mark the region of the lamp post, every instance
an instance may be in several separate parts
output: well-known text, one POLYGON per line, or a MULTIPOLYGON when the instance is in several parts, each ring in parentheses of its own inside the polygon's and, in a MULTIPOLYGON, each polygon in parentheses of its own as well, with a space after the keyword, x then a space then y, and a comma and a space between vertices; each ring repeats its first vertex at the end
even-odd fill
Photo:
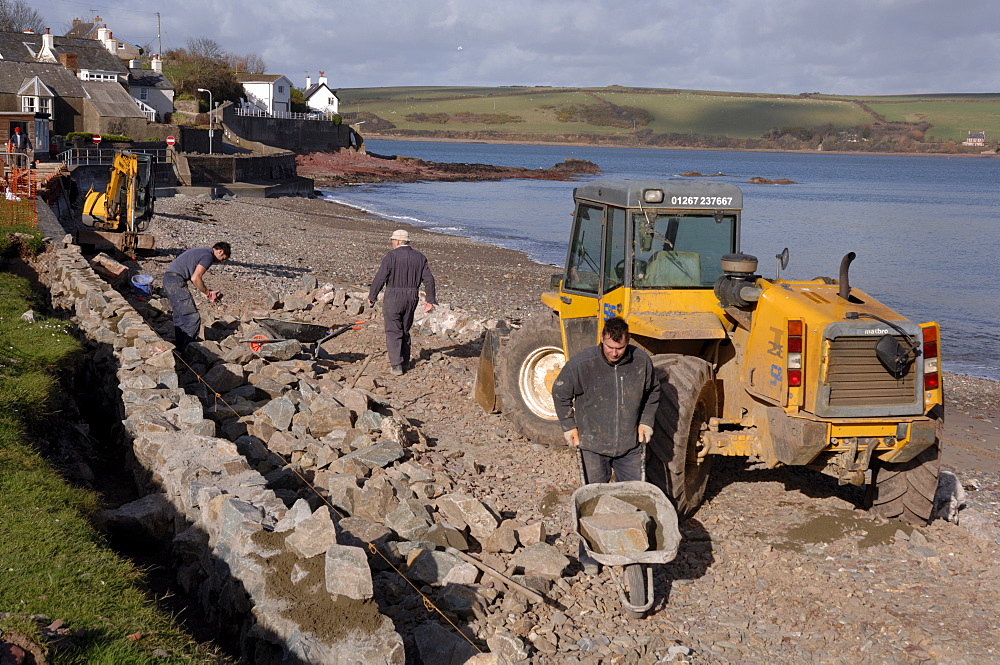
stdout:
POLYGON ((202 88, 198 88, 197 91, 208 93, 210 98, 209 107, 210 120, 209 141, 209 153, 212 154, 212 141, 214 130, 213 101, 213 96, 210 90, 202 88))

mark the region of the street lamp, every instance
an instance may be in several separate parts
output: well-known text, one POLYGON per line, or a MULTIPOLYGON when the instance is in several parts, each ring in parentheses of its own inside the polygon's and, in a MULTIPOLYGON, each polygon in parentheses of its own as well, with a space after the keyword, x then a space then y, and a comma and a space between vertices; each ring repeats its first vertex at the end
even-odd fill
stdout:
POLYGON ((214 131, 213 103, 213 98, 212 93, 209 89, 199 88, 196 90, 199 92, 204 92, 209 94, 210 100, 209 112, 210 116, 209 145, 209 153, 212 154, 212 139, 214 131))

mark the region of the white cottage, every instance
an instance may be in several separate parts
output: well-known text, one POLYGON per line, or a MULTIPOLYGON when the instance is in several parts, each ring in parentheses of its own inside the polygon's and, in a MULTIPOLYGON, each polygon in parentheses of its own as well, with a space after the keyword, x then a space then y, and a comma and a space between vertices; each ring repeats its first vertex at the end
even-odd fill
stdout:
POLYGON ((327 78, 324 71, 320 71, 317 84, 312 84, 311 77, 307 76, 303 93, 306 105, 312 110, 316 110, 326 113, 339 113, 339 99, 335 91, 329 87, 327 78))
POLYGON ((246 95, 246 106, 252 107, 264 114, 273 115, 290 112, 291 96, 291 81, 283 75, 269 74, 254 74, 240 73, 235 76, 241 84, 246 95))

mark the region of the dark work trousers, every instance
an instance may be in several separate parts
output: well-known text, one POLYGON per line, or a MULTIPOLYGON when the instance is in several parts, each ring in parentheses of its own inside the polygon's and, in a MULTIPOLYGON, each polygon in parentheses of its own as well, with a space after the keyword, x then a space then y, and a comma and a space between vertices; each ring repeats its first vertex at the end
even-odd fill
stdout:
POLYGON ((619 482, 643 480, 643 471, 641 467, 643 459, 643 444, 639 444, 630 451, 619 457, 611 457, 581 449, 584 467, 585 480, 587 484, 610 482, 612 469, 614 470, 615 480, 619 482))
POLYGON ((175 338, 175 346, 179 352, 183 352, 187 345, 199 338, 201 318, 185 279, 179 275, 167 272, 163 278, 163 288, 171 304, 175 338))
POLYGON ((419 299, 418 288, 396 288, 388 287, 383 300, 384 327, 386 338, 386 344, 390 365, 394 367, 409 363, 411 346, 410 330, 413 324, 414 315, 419 299))

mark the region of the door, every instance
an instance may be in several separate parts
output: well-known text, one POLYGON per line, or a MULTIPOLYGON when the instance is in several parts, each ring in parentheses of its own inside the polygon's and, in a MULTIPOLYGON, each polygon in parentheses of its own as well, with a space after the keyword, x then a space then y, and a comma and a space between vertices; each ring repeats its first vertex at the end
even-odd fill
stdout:
POLYGON ((34 121, 34 142, 36 157, 40 154, 49 154, 50 137, 49 134, 49 119, 36 118, 34 121))
POLYGON ((596 344, 600 301, 603 256, 604 220, 604 206, 580 203, 577 208, 560 299, 560 318, 567 351, 567 357, 571 357, 584 348, 596 344))
MULTIPOLYGON (((609 207, 606 214, 607 219, 604 242, 604 266, 600 300, 601 300, 600 323, 613 316, 625 316, 625 285, 629 267, 626 260, 627 237, 626 232, 626 214, 624 209, 609 207)), ((599 342, 598 331, 595 331, 595 343, 599 342)))

